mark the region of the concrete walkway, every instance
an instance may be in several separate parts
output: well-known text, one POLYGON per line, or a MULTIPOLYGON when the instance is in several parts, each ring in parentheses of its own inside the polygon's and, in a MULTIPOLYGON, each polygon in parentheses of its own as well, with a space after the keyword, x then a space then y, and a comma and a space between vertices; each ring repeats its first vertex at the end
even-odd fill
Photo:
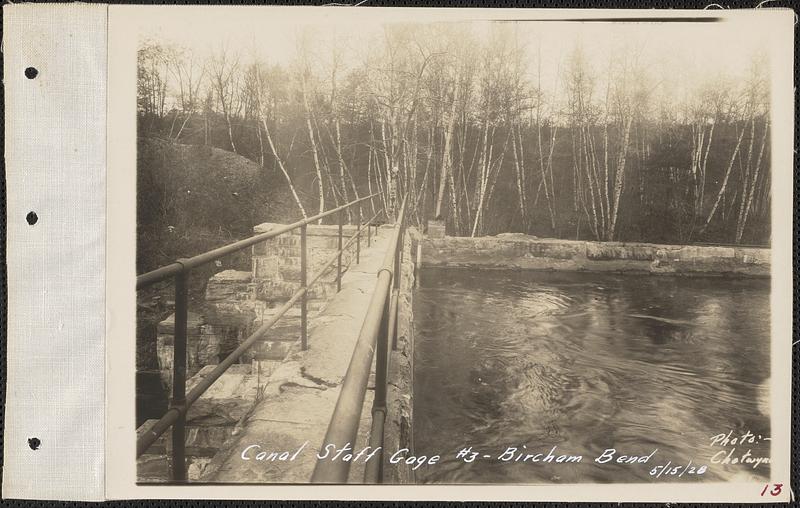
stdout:
MULTIPOLYGON (((309 351, 293 353, 273 372, 267 382, 263 396, 240 430, 224 445, 201 478, 200 482, 261 483, 304 483, 309 481, 340 391, 341 385, 370 302, 379 270, 388 246, 391 229, 382 228, 370 247, 366 249, 366 237, 362 240, 361 263, 353 263, 342 279, 342 288, 309 323, 309 351), (294 460, 255 460, 258 452, 266 452, 265 457, 274 452, 288 452, 294 460), (251 445, 259 445, 246 453, 250 460, 243 460, 242 453, 251 445)), ((364 402, 356 451, 367 445, 371 420, 371 409, 374 390, 371 382, 364 402)), ((350 482, 359 483, 363 481, 364 462, 357 462, 351 467, 350 482)))

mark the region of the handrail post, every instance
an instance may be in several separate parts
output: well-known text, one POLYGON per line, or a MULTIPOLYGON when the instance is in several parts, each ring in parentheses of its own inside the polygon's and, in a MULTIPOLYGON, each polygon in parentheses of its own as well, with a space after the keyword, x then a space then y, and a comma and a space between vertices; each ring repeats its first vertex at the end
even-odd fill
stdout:
POLYGON ((301 299, 301 349, 304 351, 308 349, 307 336, 308 319, 307 312, 307 304, 308 292, 306 286, 307 286, 307 225, 303 224, 300 229, 301 231, 301 287, 306 289, 303 293, 301 299))
POLYGON ((403 248, 403 227, 401 223, 398 223, 397 227, 399 228, 400 232, 398 236, 398 243, 394 246, 395 252, 394 260, 393 287, 395 289, 399 289, 400 285, 401 256, 403 248))
POLYGON ((186 408, 187 332, 188 308, 188 271, 181 271, 175 277, 175 307, 173 353, 173 391, 171 403, 171 407, 179 409, 180 414, 172 429, 172 480, 178 482, 185 482, 187 478, 186 473, 185 438, 186 408))
POLYGON ((382 314, 379 331, 377 338, 376 353, 375 380, 375 389, 373 403, 373 408, 384 408, 386 405, 386 398, 387 376, 388 366, 387 362, 388 356, 388 348, 390 317, 390 298, 386 298, 382 314))
POLYGON ((367 224, 367 246, 370 247, 371 247, 371 237, 372 235, 371 230, 372 226, 371 222, 367 224))
POLYGON ((363 219, 360 204, 359 207, 359 217, 357 230, 356 253, 356 264, 360 264, 360 255, 361 231, 363 224, 363 219))
POLYGON ((359 223, 356 242, 356 264, 360 264, 360 246, 361 230, 360 232, 361 227, 361 223, 359 220, 359 223))
POLYGON ((389 332, 392 341, 392 350, 397 350, 397 331, 398 321, 396 318, 397 307, 399 300, 399 295, 401 283, 402 271, 402 258, 404 250, 404 237, 405 229, 403 226, 403 217, 400 217, 398 225, 400 232, 398 236, 398 241, 395 253, 395 261, 393 287, 394 289, 392 293, 395 297, 393 301, 393 305, 390 311, 390 315, 395 318, 390 320, 392 328, 389 332))
POLYGON ((341 291, 342 265, 342 247, 343 225, 343 220, 344 218, 343 211, 338 212, 338 248, 337 277, 337 292, 341 291))

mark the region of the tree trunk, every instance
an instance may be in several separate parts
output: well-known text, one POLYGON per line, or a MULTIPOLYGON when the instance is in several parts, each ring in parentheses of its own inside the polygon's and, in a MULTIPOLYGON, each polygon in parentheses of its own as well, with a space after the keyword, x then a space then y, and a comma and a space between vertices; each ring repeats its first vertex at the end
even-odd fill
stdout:
POLYGON ((514 164, 516 175, 516 180, 518 196, 518 204, 524 232, 527 232, 527 215, 525 209, 525 201, 522 178, 522 171, 520 165, 520 158, 518 154, 517 141, 516 133, 513 132, 514 127, 512 124, 512 148, 514 159, 514 164))
MULTIPOLYGON (((592 215, 587 217, 589 220, 590 226, 597 240, 602 240, 603 233, 600 225, 598 221, 597 203, 595 197, 596 191, 596 187, 590 162, 590 157, 588 151, 588 138, 585 131, 589 128, 585 126, 581 126, 580 130, 581 136, 578 146, 579 150, 582 150, 581 157, 582 162, 587 179, 592 215)), ((599 196, 599 189, 597 191, 599 196)))
MULTIPOLYGON (((305 84, 305 80, 303 77, 303 89, 302 93, 305 109, 306 123, 312 150, 314 163, 317 176, 318 186, 318 193, 319 205, 318 209, 320 214, 325 210, 325 202, 323 182, 323 177, 318 155, 316 141, 315 143, 314 134, 311 121, 311 112, 307 97, 307 92, 305 84)), ((322 219, 318 219, 318 224, 322 224, 322 219)))
POLYGON ((307 214, 297 193, 290 176, 286 170, 284 165, 276 149, 269 131, 266 120, 263 116, 261 119, 268 142, 270 147, 279 167, 284 175, 294 198, 302 214, 304 219, 307 218, 307 214))
POLYGON ((488 183, 488 174, 491 156, 491 152, 488 141, 488 121, 485 120, 483 148, 481 158, 481 173, 476 183, 476 194, 477 206, 471 233, 471 237, 475 237, 481 217, 482 209, 488 183))
POLYGON ((175 142, 178 142, 179 138, 185 127, 187 123, 192 116, 194 111, 190 111, 188 115, 187 115, 174 139, 175 142))
POLYGON ((372 121, 370 121, 370 142, 368 152, 367 179, 368 186, 368 190, 370 197, 370 202, 372 213, 374 216, 376 212, 375 208, 371 175, 372 171, 373 149, 374 138, 372 121))
POLYGON ((737 143, 732 153, 730 161, 728 166, 720 189, 718 193, 713 206, 701 230, 701 233, 706 230, 714 216, 722 198, 725 193, 732 168, 740 147, 744 135, 745 129, 743 128, 738 138, 737 143))
MULTIPOLYGON (((753 170, 752 183, 749 187, 746 203, 741 221, 737 228, 735 243, 741 243, 744 230, 753 201, 753 198, 760 171, 763 156, 766 143, 767 132, 769 127, 769 119, 768 116, 765 120, 764 130, 762 135, 761 144, 755 167, 753 170)), ((744 195, 742 200, 744 203, 744 195)))
POLYGON ((620 199, 622 193, 624 181, 625 168, 627 152, 628 147, 633 116, 629 114, 624 132, 622 146, 621 145, 617 168, 615 174, 614 186, 613 207, 611 214, 611 220, 608 233, 608 240, 613 240, 615 235, 616 223, 618 215, 620 199))
MULTIPOLYGON (((336 143, 335 146, 337 155, 339 170, 341 192, 345 203, 349 202, 345 177, 345 165, 341 149, 340 121, 337 116, 335 120, 336 143)), ((352 218, 351 209, 347 209, 348 221, 351 225, 353 223, 352 218)))
POLYGON ((435 212, 434 216, 437 220, 441 220, 441 211, 444 195, 446 182, 448 178, 448 173, 452 171, 451 146, 451 140, 455 123, 455 115, 457 99, 457 87, 454 91, 454 95, 444 139, 443 156, 443 161, 435 212))
POLYGON ((262 168, 265 166, 265 157, 264 150, 263 137, 261 132, 261 128, 260 124, 256 121, 256 125, 258 140, 259 142, 260 164, 262 168))
POLYGON ((553 172, 553 157, 556 140, 556 136, 558 131, 558 126, 553 124, 552 129, 551 143, 546 166, 550 181, 550 191, 553 204, 552 203, 551 216, 551 227, 554 234, 558 237, 557 230, 556 219, 557 215, 556 210, 556 199, 553 172))

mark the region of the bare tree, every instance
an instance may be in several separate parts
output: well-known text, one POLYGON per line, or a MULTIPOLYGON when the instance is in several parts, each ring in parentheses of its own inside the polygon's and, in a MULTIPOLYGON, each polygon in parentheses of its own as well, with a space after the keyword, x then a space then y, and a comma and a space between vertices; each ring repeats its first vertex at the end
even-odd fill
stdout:
POLYGON ((231 152, 238 153, 234 140, 232 120, 238 109, 239 85, 240 57, 238 53, 228 50, 223 44, 210 58, 208 66, 212 81, 212 85, 216 93, 219 105, 226 123, 231 152))
MULTIPOLYGON (((183 121, 173 139, 177 142, 200 103, 200 90, 206 75, 206 68, 192 50, 171 53, 169 60, 169 66, 171 73, 178 84, 179 94, 179 102, 183 116, 183 121)), ((169 135, 172 137, 172 127, 169 135)))

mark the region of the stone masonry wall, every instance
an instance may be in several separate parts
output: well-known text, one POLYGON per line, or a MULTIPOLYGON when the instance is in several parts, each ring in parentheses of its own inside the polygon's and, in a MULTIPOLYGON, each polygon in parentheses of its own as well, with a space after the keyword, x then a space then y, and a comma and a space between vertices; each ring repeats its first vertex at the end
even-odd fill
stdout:
POLYGON ((427 238, 423 239, 422 266, 450 266, 581 271, 616 271, 661 274, 702 274, 711 275, 734 274, 745 276, 768 277, 770 273, 770 249, 745 247, 664 245, 637 243, 576 241, 538 238, 520 234, 503 234, 493 237, 468 238, 464 237, 427 238))
MULTIPOLYGON (((301 230, 297 229, 273 239, 254 246, 252 258, 252 274, 255 285, 255 299, 269 302, 286 300, 300 287, 301 247, 301 230)), ((308 225, 307 230, 308 268, 308 281, 320 271, 322 267, 338 249, 338 225, 308 225)), ((309 292, 309 299, 325 299, 336 293, 336 262, 333 266, 309 292)), ((347 270, 355 254, 355 244, 342 257, 343 272, 347 270)), ((283 225, 279 224, 265 223, 254 227, 254 234, 264 233, 283 225)), ((343 226, 343 243, 357 230, 356 226, 343 226)), ((366 233, 363 240, 366 246, 366 233)))
MULTIPOLYGON (((252 250, 252 271, 224 270, 208 279, 204 305, 190 309, 187 325, 187 390, 195 385, 262 324, 274 316, 279 309, 300 288, 301 244, 300 230, 295 230, 254 246, 252 250)), ((240 357, 239 364, 233 366, 191 407, 187 416, 187 452, 190 480, 199 478, 219 447, 232 433, 234 428, 253 407, 264 382, 289 354, 299 349, 300 327, 300 311, 298 302, 272 327, 264 338, 240 357)), ((307 230, 308 268, 308 283, 322 270, 323 266, 338 250, 338 226, 308 225, 307 230)), ((162 437, 138 462, 139 481, 165 481, 170 440, 162 437)), ((157 355, 163 383, 170 391, 174 345, 174 314, 158 324, 157 355)), ((336 292, 336 261, 308 292, 309 319, 320 311, 336 292)), ((342 254, 342 274, 355 260, 356 242, 342 254)), ((256 235, 284 225, 265 223, 253 228, 256 235)), ((343 226, 343 245, 356 231, 356 226, 343 226)), ((148 420, 139 428, 140 433, 153 424, 156 420, 148 420)), ((366 230, 362 235, 362 246, 366 247, 366 230)))
POLYGON ((416 228, 408 227, 404 236, 397 320, 397 350, 391 352, 389 365, 387 399, 387 412, 384 436, 384 449, 390 452, 384 455, 384 484, 414 484, 414 474, 412 467, 402 462, 393 465, 386 460, 395 451, 405 448, 413 450, 412 427, 413 405, 413 365, 414 347, 413 324, 413 291, 415 284, 415 265, 416 247, 421 238, 416 228))
MULTIPOLYGON (((188 375, 192 376, 206 365, 217 363, 260 325, 275 315, 276 311, 300 288, 300 230, 294 230, 252 247, 252 271, 225 270, 214 275, 207 282, 204 308, 190 312, 188 326, 188 375)), ((261 367, 268 371, 272 363, 283 360, 299 337, 300 317, 299 306, 295 306, 271 329, 264 341, 253 347, 242 361, 265 361, 261 367)), ((338 225, 309 225, 307 229, 308 275, 309 283, 338 249, 338 225)), ((157 342, 158 357, 162 378, 168 386, 171 382, 174 318, 173 314, 160 324, 157 342)), ((310 316, 319 311, 326 301, 336 293, 336 262, 308 292, 308 307, 310 316)), ((346 272, 355 257, 356 244, 354 244, 342 254, 342 273, 346 272)), ((254 227, 254 235, 267 232, 283 224, 264 223, 254 227)), ((356 226, 343 226, 343 242, 356 231, 356 226)), ((366 235, 362 239, 366 247, 366 235)))

